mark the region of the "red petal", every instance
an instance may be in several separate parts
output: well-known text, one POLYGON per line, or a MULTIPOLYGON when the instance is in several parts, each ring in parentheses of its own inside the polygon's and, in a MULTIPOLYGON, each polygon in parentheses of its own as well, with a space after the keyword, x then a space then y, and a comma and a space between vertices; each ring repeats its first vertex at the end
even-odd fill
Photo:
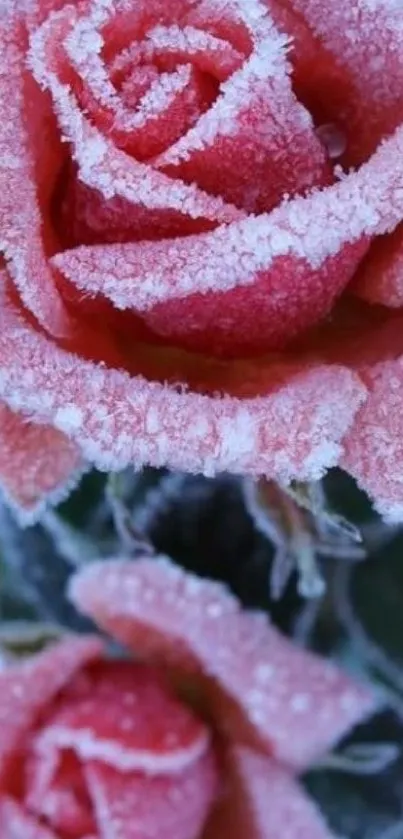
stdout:
POLYGON ((377 238, 370 249, 367 257, 354 283, 354 292, 360 297, 372 303, 377 303, 396 308, 403 306, 403 224, 400 224, 396 230, 391 235, 377 238))
POLYGON ((0 795, 0 839, 59 839, 53 832, 41 825, 30 815, 14 800, 0 795))
MULTIPOLYGON (((141 115, 127 109, 112 84, 99 54, 99 30, 107 25, 111 12, 95 2, 90 15, 80 18, 67 39, 67 31, 61 36, 69 66, 84 83, 84 105, 120 144, 126 145, 137 158, 149 157, 156 153, 155 143, 168 142, 180 134, 182 138, 152 165, 184 178, 188 184, 197 183, 210 194, 219 194, 239 206, 255 211, 266 209, 276 204, 286 192, 293 192, 328 181, 330 174, 324 150, 315 133, 309 115, 294 97, 284 56, 286 40, 275 31, 261 4, 255 0, 250 0, 255 6, 254 12, 241 10, 238 23, 253 43, 252 57, 222 87, 221 93, 213 105, 206 101, 207 113, 198 119, 196 127, 184 132, 186 125, 181 125, 184 108, 188 113, 190 104, 188 92, 178 109, 174 102, 165 111, 150 111, 150 101, 144 110, 143 126, 138 125, 141 115), (81 37, 91 31, 92 39, 81 37), (131 138, 131 127, 136 131, 131 138), (147 136, 150 147, 147 154, 147 136), (252 179, 256 186, 251 190, 252 179)), ((35 39, 32 62, 38 79, 50 89, 64 130, 70 137, 72 125, 73 98, 65 108, 66 96, 51 69, 61 77, 66 74, 65 61, 60 55, 60 15, 51 17, 35 39), (66 128, 66 117, 71 126, 66 128)), ((203 25, 206 19, 203 3, 195 16, 190 16, 184 23, 203 25)), ((203 95, 190 121, 203 109, 203 95)), ((127 157, 126 164, 135 173, 134 161, 127 157)), ((64 18, 73 24, 72 15, 69 11, 64 18)), ((185 194, 180 180, 174 186, 185 194)), ((115 24, 113 19, 109 25, 111 38, 115 24)), ((210 27, 212 14, 209 6, 207 18, 210 27)), ((157 173, 154 168, 154 180, 158 183, 157 173)))
POLYGON ((208 826, 204 839, 222 839, 227 836, 233 839, 303 839, 332 839, 333 835, 316 807, 293 777, 282 768, 265 757, 246 749, 236 748, 228 757, 228 777, 226 794, 208 826))
MULTIPOLYGON (((174 288, 165 298, 142 304, 148 325, 162 336, 190 347, 231 355, 277 347, 327 313, 353 274, 365 248, 365 238, 390 229, 402 218, 397 185, 401 176, 399 162, 401 138, 397 136, 376 154, 367 166, 334 187, 306 199, 299 199, 266 218, 253 219, 215 231, 199 243, 204 250, 201 262, 196 246, 190 260, 188 252, 193 242, 178 243, 179 252, 173 254, 167 272, 163 261, 162 292, 171 283, 174 288)), ((89 186, 102 192, 107 200, 118 197, 153 212, 161 211, 166 230, 167 210, 174 212, 173 225, 178 214, 214 224, 233 221, 238 216, 235 209, 190 186, 172 180, 117 151, 81 114, 74 96, 69 95, 57 75, 67 71, 59 52, 58 27, 65 17, 53 15, 35 37, 31 59, 38 79, 51 91, 62 130, 73 144, 83 180, 89 186)), ((124 306, 131 305, 131 295, 123 294, 121 288, 114 291, 124 306)), ((148 277, 139 272, 130 286, 145 285, 148 277)), ((259 18, 262 29, 272 33, 267 19, 259 18)), ((85 269, 82 286, 91 291, 91 279, 85 285, 85 269)), ((138 256, 140 267, 148 252, 138 256)), ((231 172, 242 170, 232 164, 231 172)), ((387 23, 381 16, 376 22, 387 23)))
MULTIPOLYGON (((178 210, 157 208, 153 209, 137 206, 127 199, 117 195, 107 200, 99 193, 87 186, 72 175, 69 184, 65 202, 61 212, 60 225, 67 231, 71 231, 71 240, 65 241, 69 247, 79 242, 89 245, 100 243, 113 243, 130 241, 155 240, 200 233, 214 228, 215 224, 207 219, 186 217, 178 210)), ((85 301, 74 276, 72 287, 79 299, 82 306, 95 298, 86 297, 85 301)))
MULTIPOLYGON (((98 51, 99 9, 95 21, 94 6, 91 15, 79 19, 65 43, 65 50, 72 66, 80 80, 79 102, 100 129, 111 136, 115 143, 138 159, 149 159, 162 152, 187 131, 210 104, 215 92, 215 85, 209 85, 199 69, 189 61, 176 65, 171 63, 166 73, 163 68, 134 104, 127 104, 113 81, 113 69, 109 71, 98 51), (83 45, 82 31, 86 33, 91 29, 94 37, 83 45)), ((134 44, 130 57, 133 69, 140 63, 141 59, 150 66, 155 66, 156 58, 153 47, 153 29, 147 33, 147 40, 134 44)), ((167 35, 169 41, 169 29, 161 27, 167 35)))
POLYGON ((380 140, 394 129, 402 121, 403 113, 402 95, 403 75, 402 17, 400 4, 389 0, 377 0, 363 4, 360 0, 303 0, 290 0, 290 7, 306 21, 320 41, 335 59, 344 77, 344 97, 332 101, 332 88, 328 106, 334 117, 345 129, 349 142, 348 157, 350 164, 360 162, 373 152, 380 140))
MULTIPOLYGON (((336 464, 340 454, 340 443, 365 393, 357 376, 341 366, 319 366, 313 361, 306 364, 285 363, 281 369, 276 364, 250 371, 251 381, 244 377, 238 384, 239 394, 267 393, 259 398, 221 398, 200 395, 193 392, 178 392, 177 388, 87 362, 63 351, 26 323, 4 294, 0 308, 0 346, 2 362, 1 396, 16 408, 60 429, 77 442, 87 459, 102 469, 119 469, 131 463, 138 467, 145 463, 168 466, 174 469, 212 474, 219 471, 234 471, 252 474, 267 474, 285 481, 298 477, 303 480, 320 477, 325 467, 336 464)), ((220 370, 211 382, 212 390, 229 391, 238 373, 229 371, 227 380, 220 370)))
MULTIPOLYGON (((359 413, 353 427, 346 440, 346 452, 343 462, 344 467, 356 478, 358 482, 375 500, 377 510, 391 522, 401 522, 403 518, 403 489, 402 478, 403 456, 403 357, 398 359, 387 361, 366 369, 362 374, 367 384, 370 394, 369 399, 359 413)), ((401 336, 401 322, 399 330, 401 336)))
POLYGON ((150 668, 134 663, 103 663, 89 678, 82 691, 75 696, 67 694, 45 726, 33 740, 33 749, 40 754, 67 749, 75 752, 83 762, 94 760, 102 761, 124 773, 142 771, 148 775, 175 775, 186 769, 208 751, 210 738, 205 725, 181 702, 174 696, 158 673, 150 668))
POLYGON ((64 641, 29 659, 25 662, 0 671, 0 712, 1 728, 0 751, 0 783, 6 781, 8 760, 23 744, 23 738, 34 723, 39 714, 44 711, 54 697, 80 668, 100 655, 103 645, 99 640, 91 637, 77 638, 73 636, 64 641))
POLYGON ((219 8, 215 11, 210 2, 200 2, 186 19, 190 24, 216 34, 214 26, 222 27, 222 19, 234 20, 251 45, 242 67, 221 86, 219 96, 209 109, 182 138, 154 162, 162 171, 191 183, 195 182, 209 193, 222 195, 229 201, 251 212, 262 212, 270 209, 283 199, 285 194, 294 194, 315 185, 327 183, 332 179, 324 149, 315 134, 309 114, 297 100, 293 92, 286 59, 287 39, 276 31, 261 2, 249 0, 248 5, 226 10, 226 14, 219 8))
POLYGON ((71 592, 74 602, 105 629, 140 655, 149 655, 162 665, 171 666, 181 674, 189 674, 208 691, 217 723, 234 738, 257 742, 282 761, 303 768, 337 740, 372 707, 373 701, 368 691, 353 682, 333 665, 296 647, 269 624, 265 616, 241 611, 238 601, 219 584, 202 580, 184 572, 164 559, 132 562, 115 561, 93 565, 75 577, 71 592))
POLYGON ((142 839, 146 837, 161 837, 166 836, 170 839, 194 839, 200 835, 217 792, 217 778, 215 765, 211 755, 206 755, 176 778, 148 778, 144 775, 124 774, 98 762, 91 762, 85 765, 85 773, 90 794, 92 798, 100 837, 107 839, 142 839))
POLYGON ((104 294, 119 308, 129 308, 141 313, 150 327, 164 338, 209 353, 236 355, 278 345, 325 314, 351 278, 366 249, 366 243, 374 236, 391 231, 400 223, 403 211, 403 129, 399 129, 393 137, 382 145, 368 163, 333 186, 304 198, 296 198, 267 215, 232 223, 196 237, 178 238, 168 242, 150 242, 78 249, 57 255, 55 264, 75 284, 86 292, 104 294))
POLYGON ((51 427, 42 425, 35 425, 29 422, 22 416, 14 413, 6 406, 0 403, 0 481, 7 500, 16 511, 20 520, 24 523, 32 523, 41 513, 45 504, 49 501, 53 503, 59 503, 77 483, 83 472, 84 466, 79 450, 76 445, 67 439, 65 435, 51 427))
POLYGON ((243 231, 221 227, 216 235, 207 233, 164 241, 81 247, 56 255, 53 261, 68 280, 87 294, 100 293, 110 299, 117 309, 129 309, 143 315, 146 324, 159 336, 192 350, 232 358, 278 347, 323 316, 352 275, 368 247, 364 239, 352 246, 346 245, 318 269, 311 270, 306 260, 289 254, 268 259, 273 262, 268 270, 251 269, 241 274, 240 261, 249 257, 241 254, 243 231), (233 277, 235 288, 226 292, 223 287, 232 284, 230 262, 225 263, 231 244, 235 245, 239 234, 239 251, 235 246, 232 253, 240 258, 233 277))
POLYGON ((26 70, 26 37, 24 25, 8 18, 0 30, 0 66, 5 69, 0 80, 0 173, 1 177, 0 206, 1 227, 0 236, 0 248, 10 261, 10 271, 25 305, 52 334, 68 335, 71 329, 71 320, 56 289, 53 276, 47 260, 45 239, 51 239, 48 224, 39 204, 38 195, 41 191, 41 178, 39 172, 43 172, 45 155, 36 167, 33 148, 45 134, 48 141, 46 149, 47 189, 51 187, 54 162, 53 131, 51 119, 43 113, 42 102, 32 84, 28 85, 27 100, 25 96, 26 70))
POLYGON ((138 59, 142 49, 146 50, 154 65, 162 69, 172 69, 179 63, 191 63, 203 72, 208 74, 223 82, 241 66, 244 55, 233 47, 231 43, 224 39, 215 37, 211 33, 188 25, 181 27, 174 23, 168 26, 158 25, 147 33, 147 41, 140 44, 135 42, 115 58, 110 68, 110 78, 115 86, 122 84, 122 80, 125 75, 130 74, 138 59))
POLYGON ((81 180, 109 200, 115 196, 129 201, 134 207, 138 206, 143 214, 146 208, 154 213, 162 210, 165 220, 168 211, 195 219, 204 219, 216 223, 227 223, 243 215, 240 211, 220 199, 201 192, 196 186, 173 182, 170 178, 146 165, 138 162, 120 150, 85 118, 74 94, 69 91, 60 79, 69 71, 69 64, 60 47, 73 23, 71 7, 63 12, 50 16, 46 22, 35 34, 32 40, 31 61, 35 77, 40 84, 51 92, 61 131, 71 143, 74 149, 74 157, 79 167, 81 180))
POLYGON ((77 758, 70 752, 57 753, 56 751, 50 751, 37 755, 31 753, 26 763, 26 783, 25 804, 29 813, 34 813, 41 818, 58 833, 71 839, 80 839, 94 831, 95 827, 91 802, 88 796, 81 766, 77 758))

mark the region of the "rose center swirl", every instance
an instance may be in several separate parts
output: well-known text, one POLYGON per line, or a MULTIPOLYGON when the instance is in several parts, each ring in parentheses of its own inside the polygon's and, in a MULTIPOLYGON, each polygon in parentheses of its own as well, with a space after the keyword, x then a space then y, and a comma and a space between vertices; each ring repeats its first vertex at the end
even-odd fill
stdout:
MULTIPOLYGON (((49 255, 64 300, 80 321, 95 314, 116 334, 126 368, 135 373, 129 356, 145 359, 147 376, 160 365, 140 345, 171 347, 192 353, 236 359, 284 349, 298 335, 325 319, 354 275, 369 246, 369 236, 346 223, 342 231, 338 207, 338 176, 352 165, 364 162, 379 138, 376 125, 363 143, 355 112, 357 85, 353 75, 289 4, 272 0, 235 0, 224 4, 217 0, 140 3, 134 6, 129 0, 98 0, 78 8, 68 6, 50 15, 31 39, 30 63, 36 82, 49 91, 61 138, 69 143, 61 147, 49 214, 55 236, 49 255), (332 213, 340 229, 334 241, 321 235, 319 228, 333 229, 332 213), (307 217, 318 222, 305 231, 307 217)), ((189 381, 186 357, 180 358, 180 378, 189 381)), ((173 380, 177 358, 167 378, 173 380)))

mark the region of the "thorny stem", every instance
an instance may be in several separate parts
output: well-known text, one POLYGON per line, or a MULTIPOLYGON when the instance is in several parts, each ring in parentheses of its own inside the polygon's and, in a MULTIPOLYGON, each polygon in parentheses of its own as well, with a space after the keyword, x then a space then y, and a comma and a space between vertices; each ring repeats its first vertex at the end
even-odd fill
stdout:
POLYGON ((306 599, 320 599, 326 590, 325 580, 318 563, 319 558, 352 562, 360 562, 366 559, 370 553, 384 545, 396 532, 379 522, 359 528, 329 508, 322 483, 294 483, 286 487, 262 479, 255 483, 246 479, 243 483, 245 503, 257 529, 271 541, 275 551, 271 574, 271 594, 274 599, 279 599, 283 594, 294 569, 298 575, 298 592, 306 599))
POLYGON ((340 538, 344 541, 348 540, 349 545, 362 545, 363 539, 361 531, 351 522, 344 517, 334 512, 329 510, 326 496, 322 482, 308 483, 294 482, 284 488, 284 492, 295 501, 298 507, 311 515, 315 523, 315 528, 319 537, 324 537, 324 540, 328 539, 330 534, 340 538))
POLYGON ((299 646, 306 647, 310 646, 313 633, 321 611, 322 603, 320 599, 315 599, 306 601, 297 616, 293 628, 293 638, 299 646))
POLYGON ((106 485, 106 497, 109 503, 116 532, 124 550, 126 550, 131 556, 139 553, 151 555, 154 553, 154 549, 144 533, 135 527, 132 513, 126 502, 123 477, 122 473, 110 473, 106 485))
POLYGON ((95 543, 88 537, 63 520, 57 513, 52 510, 48 510, 42 517, 41 524, 52 539, 63 559, 71 565, 78 568, 87 562, 99 556, 99 549, 95 543))
POLYGON ((298 574, 298 589, 301 595, 308 599, 321 597, 325 590, 325 582, 318 566, 315 542, 304 513, 292 496, 275 483, 262 480, 256 484, 249 482, 244 484, 245 500, 256 526, 274 544, 275 554, 272 575, 272 596, 277 597, 282 595, 291 573, 295 569, 298 574))
POLYGON ((182 498, 182 494, 187 476, 181 473, 169 473, 161 478, 157 485, 150 488, 146 493, 142 503, 138 505, 134 513, 134 524, 137 530, 145 534, 149 532, 154 522, 158 520, 159 516, 165 513, 172 503, 181 502, 182 498))
POLYGON ((322 597, 327 587, 318 566, 314 543, 311 535, 307 529, 303 514, 299 508, 286 493, 282 493, 282 501, 285 518, 289 529, 289 541, 291 554, 295 559, 296 566, 298 573, 298 592, 307 599, 313 599, 322 597))

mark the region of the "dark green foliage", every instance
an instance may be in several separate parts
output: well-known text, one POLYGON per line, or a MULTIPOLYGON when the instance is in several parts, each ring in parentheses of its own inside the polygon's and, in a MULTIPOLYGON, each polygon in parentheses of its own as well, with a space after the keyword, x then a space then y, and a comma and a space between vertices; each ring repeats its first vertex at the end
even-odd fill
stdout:
POLYGON ((10 628, 10 621, 25 620, 82 630, 88 626, 65 599, 65 584, 74 568, 96 556, 112 556, 123 552, 134 556, 143 550, 166 553, 183 566, 199 574, 225 581, 247 606, 267 610, 282 630, 325 654, 336 656, 352 669, 369 675, 382 692, 384 705, 377 714, 343 743, 333 765, 316 767, 304 781, 320 802, 335 831, 348 839, 403 839, 403 532, 389 530, 375 517, 365 496, 357 490, 352 481, 336 471, 326 479, 326 493, 332 509, 362 527, 368 559, 319 557, 321 573, 327 581, 327 593, 320 602, 306 602, 297 594, 296 573, 291 573, 281 600, 272 598, 269 581, 275 550, 257 526, 240 481, 226 475, 214 481, 198 477, 172 476, 151 469, 138 476, 128 473, 111 479, 96 472, 88 475, 67 503, 37 526, 22 531, 4 508, 0 516, 0 632, 10 628))

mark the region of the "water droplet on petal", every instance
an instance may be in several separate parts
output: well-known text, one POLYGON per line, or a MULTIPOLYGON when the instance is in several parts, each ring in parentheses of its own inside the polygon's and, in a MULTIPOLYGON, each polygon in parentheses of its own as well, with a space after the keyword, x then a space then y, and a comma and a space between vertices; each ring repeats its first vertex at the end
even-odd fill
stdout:
POLYGON ((316 129, 317 136, 326 148, 330 159, 335 159, 341 157, 347 149, 347 140, 345 135, 341 128, 334 123, 327 123, 320 126, 316 129))

